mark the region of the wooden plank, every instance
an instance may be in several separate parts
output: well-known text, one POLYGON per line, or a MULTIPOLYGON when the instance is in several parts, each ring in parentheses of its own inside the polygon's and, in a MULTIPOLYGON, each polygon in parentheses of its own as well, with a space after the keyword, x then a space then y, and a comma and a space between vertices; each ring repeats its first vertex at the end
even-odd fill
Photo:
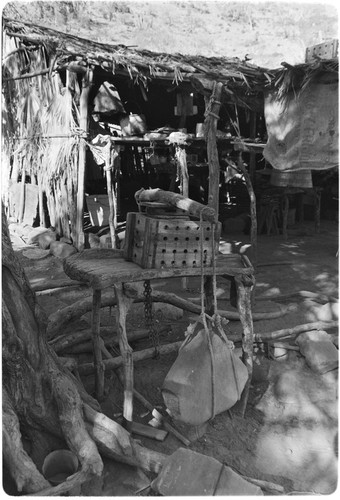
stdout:
MULTIPOLYGON (((154 269, 144 269, 133 262, 126 261, 122 255, 122 251, 110 249, 89 249, 71 256, 65 259, 63 264, 65 273, 72 279, 83 282, 96 289, 103 289, 118 283, 126 282, 143 281, 149 279, 159 279, 180 277, 187 276, 200 276, 201 272, 200 267, 193 267, 154 269)), ((227 255, 219 255, 216 264, 216 271, 217 275, 225 275, 234 276, 240 274, 249 274, 253 273, 253 268, 245 267, 241 256, 237 254, 231 254, 227 255)), ((213 275, 213 267, 207 266, 204 270, 205 275, 213 275)))
POLYGON ((136 422, 132 422, 131 429, 131 433, 135 434, 153 439, 160 441, 164 441, 168 434, 168 431, 162 430, 163 429, 158 429, 136 422))

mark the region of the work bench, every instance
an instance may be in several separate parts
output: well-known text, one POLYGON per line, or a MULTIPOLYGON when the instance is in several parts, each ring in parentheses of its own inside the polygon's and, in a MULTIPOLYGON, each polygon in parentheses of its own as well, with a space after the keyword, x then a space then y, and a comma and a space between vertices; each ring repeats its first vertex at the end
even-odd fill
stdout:
MULTIPOLYGON (((135 263, 125 260, 121 250, 107 249, 88 249, 66 258, 64 262, 64 271, 71 278, 87 284, 93 290, 92 331, 96 389, 96 395, 99 400, 103 397, 104 389, 104 365, 102 359, 100 328, 101 296, 103 289, 114 288, 117 306, 117 329, 120 349, 123 360, 124 374, 124 407, 123 414, 127 428, 130 430, 133 416, 133 361, 132 350, 128 342, 126 327, 126 318, 128 311, 134 300, 126 285, 130 283, 152 280, 201 276, 201 266, 195 267, 167 268, 155 269, 144 269, 135 263)), ((253 330, 251 307, 251 294, 254 283, 254 270, 248 258, 239 254, 223 255, 219 254, 215 267, 204 267, 204 276, 211 276, 215 273, 231 281, 231 299, 236 302, 243 329, 242 341, 243 361, 247 367, 249 376, 242 399, 244 408, 246 404, 252 372, 253 330)))

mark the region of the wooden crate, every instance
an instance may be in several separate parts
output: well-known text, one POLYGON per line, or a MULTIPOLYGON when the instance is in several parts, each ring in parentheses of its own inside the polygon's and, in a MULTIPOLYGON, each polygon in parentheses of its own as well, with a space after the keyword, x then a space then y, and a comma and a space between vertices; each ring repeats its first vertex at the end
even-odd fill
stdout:
MULTIPOLYGON (((124 257, 128 260, 135 262, 143 268, 170 268, 201 267, 201 237, 203 236, 203 266, 212 266, 212 225, 208 222, 195 222, 186 217, 177 218, 172 216, 168 218, 146 215, 142 213, 128 213, 127 218, 124 257), (202 235, 200 223, 202 226, 203 233, 202 235)), ((221 228, 219 222, 215 230, 215 251, 217 254, 221 228)))

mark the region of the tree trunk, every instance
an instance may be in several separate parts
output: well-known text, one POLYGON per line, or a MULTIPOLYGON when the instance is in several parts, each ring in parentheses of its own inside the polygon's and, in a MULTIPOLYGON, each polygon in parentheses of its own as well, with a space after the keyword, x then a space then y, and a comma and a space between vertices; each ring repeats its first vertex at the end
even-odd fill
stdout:
MULTIPOLYGON (((64 368, 52 348, 47 344, 45 327, 46 319, 39 306, 19 261, 13 251, 8 231, 6 217, 3 209, 2 214, 2 278, 3 292, 2 296, 3 392, 3 445, 4 462, 16 484, 18 491, 28 494, 47 490, 49 495, 55 495, 61 487, 49 488, 49 484, 40 472, 43 456, 39 464, 32 458, 37 455, 31 450, 29 454, 24 449, 22 436, 28 437, 36 435, 30 444, 34 449, 37 435, 51 436, 51 443, 57 440, 76 454, 81 465, 79 476, 82 482, 94 475, 102 475, 103 465, 97 446, 101 447, 101 442, 93 432, 89 432, 87 414, 99 410, 98 403, 86 393, 74 376, 64 368)), ((137 466, 144 454, 154 460, 154 453, 136 445, 125 430, 111 421, 114 430, 110 453, 114 452, 116 458, 135 460, 137 466)), ((47 453, 53 450, 53 444, 46 444, 47 453)))

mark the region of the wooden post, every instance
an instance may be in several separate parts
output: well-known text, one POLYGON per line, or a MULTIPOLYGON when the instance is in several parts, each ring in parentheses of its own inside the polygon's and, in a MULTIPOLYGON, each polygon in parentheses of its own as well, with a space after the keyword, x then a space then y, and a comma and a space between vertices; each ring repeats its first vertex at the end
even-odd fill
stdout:
POLYGON ((116 234, 115 213, 115 207, 116 203, 114 201, 115 195, 114 190, 112 184, 112 179, 111 168, 107 168, 105 173, 107 182, 107 188, 109 204, 109 224, 111 240, 111 245, 114 250, 116 247, 116 234))
POLYGON ((124 423, 128 431, 131 431, 133 416, 133 361, 132 350, 128 342, 126 328, 126 315, 134 299, 129 298, 124 294, 123 284, 114 285, 117 303, 117 330, 121 355, 123 360, 124 372, 124 406, 123 411, 124 423))
POLYGON ((256 270, 257 264, 257 224, 256 203, 256 199, 253 187, 251 181, 250 177, 246 168, 244 167, 243 162, 242 151, 239 151, 238 156, 238 168, 243 174, 245 179, 246 185, 250 199, 251 223, 251 240, 252 260, 252 264, 256 270))
POLYGON ((117 190, 116 175, 112 176, 112 170, 115 171, 115 162, 118 157, 119 153, 119 146, 116 146, 114 153, 111 157, 111 145, 110 145, 107 156, 105 170, 107 182, 107 188, 109 203, 109 207, 110 211, 109 216, 109 222, 111 241, 111 245, 114 250, 116 247, 116 239, 117 217, 117 190))
POLYGON ((39 212, 40 226, 45 227, 46 227, 45 212, 44 213, 43 202, 43 189, 41 175, 39 171, 38 173, 37 180, 38 184, 38 188, 39 206, 39 212))
MULTIPOLYGON (((86 156, 86 144, 84 139, 81 139, 79 146, 79 159, 78 172, 77 195, 77 210, 76 233, 76 246, 78 250, 82 250, 84 247, 85 238, 83 228, 84 199, 86 156)), ((80 119, 80 129, 87 135, 88 129, 88 99, 93 77, 93 72, 92 68, 88 68, 87 72, 83 75, 79 109, 80 119)))
MULTIPOLYGON (((217 123, 219 116, 219 112, 221 104, 221 99, 223 84, 221 83, 216 83, 213 90, 210 101, 205 112, 205 126, 207 146, 207 153, 209 169, 208 206, 213 208, 215 212, 215 222, 218 222, 219 206, 219 186, 220 168, 218 156, 218 152, 216 139, 217 123)), ((205 287, 206 307, 206 312, 209 314, 213 314, 213 284, 212 277, 210 276, 205 278, 204 289, 205 287)))
MULTIPOLYGON (((256 154, 254 151, 250 151, 249 172, 251 182, 254 187, 255 184, 256 161, 256 154)), ((253 110, 250 114, 250 138, 255 140, 256 138, 256 125, 257 113, 253 110)))
MULTIPOLYGON (((184 146, 176 145, 176 158, 178 162, 180 169, 181 175, 180 184, 181 182, 180 189, 181 195, 186 198, 189 198, 189 177, 187 165, 186 155, 186 151, 184 146)), ((182 287, 184 290, 188 289, 188 277, 183 277, 182 280, 182 287)))
POLYGON ((217 83, 211 99, 211 105, 210 109, 206 110, 205 128, 206 132, 207 148, 207 153, 209 168, 209 179, 208 202, 208 206, 214 208, 216 216, 216 221, 218 220, 219 206, 219 178, 220 168, 218 156, 218 152, 216 140, 216 136, 218 116, 221 104, 221 97, 223 85, 222 83, 217 83))
POLYGON ((22 161, 21 175, 22 175, 21 179, 20 190, 20 197, 18 215, 18 220, 20 223, 23 222, 25 209, 25 183, 26 173, 24 165, 24 162, 22 161))
POLYGON ((254 336, 252 315, 251 308, 251 300, 252 290, 255 282, 254 277, 243 275, 235 276, 235 282, 237 290, 237 305, 240 316, 240 320, 243 328, 242 339, 242 359, 248 371, 248 378, 238 407, 243 417, 247 404, 253 369, 253 348, 254 336))

